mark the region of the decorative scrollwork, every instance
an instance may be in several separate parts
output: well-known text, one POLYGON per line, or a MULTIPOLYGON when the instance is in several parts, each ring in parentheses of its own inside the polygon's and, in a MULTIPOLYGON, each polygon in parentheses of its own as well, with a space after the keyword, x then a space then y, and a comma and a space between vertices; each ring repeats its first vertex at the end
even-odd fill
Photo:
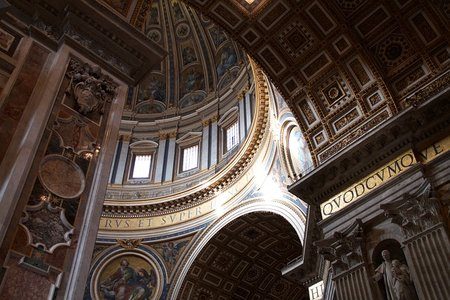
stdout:
POLYGON ((70 90, 66 93, 73 96, 78 106, 78 110, 81 114, 86 115, 95 111, 103 113, 105 104, 112 101, 116 94, 116 89, 117 85, 107 76, 102 73, 100 68, 96 65, 91 66, 87 64, 83 64, 73 59, 70 62, 68 74, 71 78, 70 90))

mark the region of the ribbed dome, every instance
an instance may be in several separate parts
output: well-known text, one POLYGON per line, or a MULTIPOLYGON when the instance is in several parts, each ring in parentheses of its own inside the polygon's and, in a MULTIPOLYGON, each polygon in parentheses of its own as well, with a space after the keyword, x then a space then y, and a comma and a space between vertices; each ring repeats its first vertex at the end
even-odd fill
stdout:
POLYGON ((218 91, 231 84, 235 79, 244 65, 245 56, 235 43, 231 41, 223 31, 206 18, 200 15, 193 9, 176 0, 156 0, 151 2, 148 15, 143 25, 143 31, 148 37, 166 49, 167 55, 159 69, 153 71, 146 76, 133 96, 128 101, 124 118, 126 119, 149 120, 157 118, 162 113, 166 115, 177 114, 181 111, 190 111, 204 105, 210 100, 218 96, 218 91))

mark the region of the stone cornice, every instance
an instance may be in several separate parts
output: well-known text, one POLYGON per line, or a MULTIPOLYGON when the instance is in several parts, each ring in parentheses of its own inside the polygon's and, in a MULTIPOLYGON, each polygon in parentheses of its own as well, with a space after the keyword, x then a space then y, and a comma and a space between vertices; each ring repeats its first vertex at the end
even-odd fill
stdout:
POLYGON ((363 138, 329 161, 307 174, 289 187, 290 192, 296 195, 309 204, 319 204, 328 198, 340 192, 359 179, 365 176, 392 159, 407 149, 415 150, 435 141, 429 139, 437 139, 449 134, 450 122, 450 103, 448 99, 450 92, 448 86, 443 94, 435 98, 430 98, 420 106, 411 106, 407 109, 381 126, 375 131, 368 134, 363 138))
POLYGON ((147 73, 162 60, 166 53, 161 47, 147 38, 143 34, 115 15, 96 1, 87 1, 83 0, 75 1, 65 0, 61 1, 51 0, 40 1, 12 0, 8 15, 7 21, 20 30, 56 51, 61 45, 66 44, 97 63, 103 68, 128 84, 135 85, 147 73))

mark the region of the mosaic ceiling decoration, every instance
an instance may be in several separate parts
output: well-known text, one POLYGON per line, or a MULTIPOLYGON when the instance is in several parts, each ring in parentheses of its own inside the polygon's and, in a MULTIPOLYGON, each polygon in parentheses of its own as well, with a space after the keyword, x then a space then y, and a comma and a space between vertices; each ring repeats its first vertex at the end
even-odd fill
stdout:
POLYGON ((108 0, 106 3, 144 33, 147 37, 167 50, 167 56, 159 68, 150 73, 140 84, 136 92, 129 97, 124 117, 132 115, 131 111, 138 114, 156 114, 169 111, 189 110, 197 108, 212 98, 216 96, 218 90, 231 83, 238 74, 244 60, 243 53, 235 43, 230 40, 228 35, 207 18, 199 15, 195 10, 176 0, 165 0, 141 1, 133 2, 108 0))
MULTIPOLYGON (((434 80, 434 88, 428 94, 437 93, 448 86, 449 76, 449 38, 448 31, 450 16, 446 1, 430 1, 398 0, 393 1, 345 0, 326 1, 322 0, 276 0, 272 1, 256 0, 183 0, 201 13, 201 21, 206 16, 221 27, 259 63, 283 95, 298 121, 304 133, 316 164, 324 162, 350 145, 362 136, 411 105, 416 93, 434 80)), ((146 15, 144 9, 146 1, 131 1, 134 8, 133 16, 146 15)), ((136 17, 133 22, 143 27, 136 17)), ((187 8, 188 13, 193 13, 193 9, 187 8)))
POLYGON ((208 300, 243 299, 307 299, 307 292, 305 288, 281 276, 281 270, 287 263, 301 255, 302 249, 299 239, 294 229, 283 217, 270 213, 259 212, 249 214, 230 222, 213 237, 199 254, 191 267, 181 289, 179 299, 203 299, 208 300))

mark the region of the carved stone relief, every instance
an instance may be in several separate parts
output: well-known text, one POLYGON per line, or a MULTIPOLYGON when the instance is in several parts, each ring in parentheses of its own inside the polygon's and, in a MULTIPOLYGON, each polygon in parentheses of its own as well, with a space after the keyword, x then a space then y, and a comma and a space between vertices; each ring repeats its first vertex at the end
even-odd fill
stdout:
POLYGON ((361 220, 357 219, 348 229, 342 232, 335 232, 333 237, 315 242, 313 243, 318 249, 318 253, 331 262, 333 269, 333 273, 335 276, 340 274, 363 262, 363 225, 361 220))
POLYGON ((439 213, 440 206, 437 198, 434 197, 432 188, 428 182, 426 182, 420 187, 416 193, 412 194, 405 194, 402 199, 386 204, 380 206, 384 210, 387 217, 391 218, 392 222, 400 226, 406 239, 410 238, 426 230, 441 221, 441 217, 439 213))
POLYGON ((112 101, 115 95, 116 84, 112 82, 110 78, 102 73, 100 68, 95 65, 91 66, 87 64, 83 64, 77 61, 72 59, 69 64, 69 69, 68 74, 72 80, 67 94, 75 99, 77 106, 77 111, 83 115, 87 115, 93 112, 103 113, 105 104, 112 101))

